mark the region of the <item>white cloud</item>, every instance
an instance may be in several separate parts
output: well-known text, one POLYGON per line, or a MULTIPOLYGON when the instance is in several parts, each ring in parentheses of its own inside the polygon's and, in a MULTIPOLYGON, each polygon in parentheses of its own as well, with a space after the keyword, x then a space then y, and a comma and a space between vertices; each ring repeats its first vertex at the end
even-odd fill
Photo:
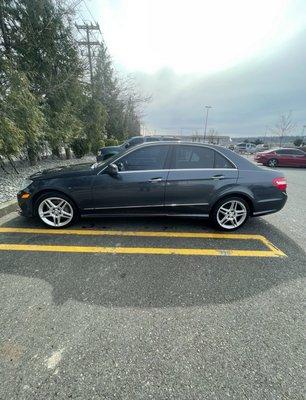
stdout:
POLYGON ((129 71, 138 71, 153 72, 164 67, 168 67, 179 73, 199 72, 204 73, 225 69, 247 59, 252 56, 262 56, 269 53, 296 34, 305 23, 306 3, 296 0, 148 0, 95 0, 92 4, 102 27, 107 44, 115 61, 129 71))

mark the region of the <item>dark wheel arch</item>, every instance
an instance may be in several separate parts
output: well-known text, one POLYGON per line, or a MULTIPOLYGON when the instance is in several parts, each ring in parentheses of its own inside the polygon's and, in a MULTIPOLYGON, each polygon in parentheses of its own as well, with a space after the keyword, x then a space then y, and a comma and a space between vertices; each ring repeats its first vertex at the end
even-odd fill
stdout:
POLYGON ((254 211, 254 206, 253 201, 247 194, 240 192, 232 192, 234 193, 229 193, 216 199, 216 200, 212 206, 210 212, 210 216, 212 215, 215 210, 216 207, 219 202, 225 200, 229 198, 236 197, 240 198, 239 197, 247 202, 249 208, 250 214, 250 216, 252 216, 254 211))
POLYGON ((51 189, 43 189, 35 194, 32 201, 33 203, 33 212, 34 216, 37 216, 36 212, 37 210, 37 203, 40 198, 45 195, 50 193, 64 196, 68 198, 73 204, 77 212, 80 213, 79 207, 77 205, 73 198, 65 193, 65 192, 59 190, 53 189, 49 188, 51 189))

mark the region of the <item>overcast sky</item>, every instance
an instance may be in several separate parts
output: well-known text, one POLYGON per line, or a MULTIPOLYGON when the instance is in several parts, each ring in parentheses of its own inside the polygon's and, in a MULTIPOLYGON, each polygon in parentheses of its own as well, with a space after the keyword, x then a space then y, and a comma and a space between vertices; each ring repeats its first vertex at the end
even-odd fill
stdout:
MULTIPOLYGON (((281 113, 292 110, 293 119, 297 122, 296 134, 300 134, 306 122, 306 0, 108 0, 87 0, 87 5, 93 16, 101 26, 106 43, 118 69, 133 76, 143 92, 152 95, 152 101, 145 109, 144 124, 147 130, 163 133, 202 133, 204 124, 204 105, 212 105, 207 128, 214 128, 221 134, 236 136, 262 135, 266 126, 273 126, 281 113)), ((84 5, 80 11, 86 19, 93 20, 87 9, 84 5)))

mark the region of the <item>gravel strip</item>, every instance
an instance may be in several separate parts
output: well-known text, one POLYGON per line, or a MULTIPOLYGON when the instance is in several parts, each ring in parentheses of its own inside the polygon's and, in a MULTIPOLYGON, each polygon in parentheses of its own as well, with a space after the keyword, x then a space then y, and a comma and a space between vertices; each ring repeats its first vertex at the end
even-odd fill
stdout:
POLYGON ((81 159, 72 159, 68 160, 52 159, 41 160, 36 166, 30 166, 24 163, 16 163, 19 174, 15 173, 9 165, 6 165, 6 169, 7 169, 9 173, 6 173, 2 170, 0 170, 0 203, 2 203, 16 198, 16 195, 24 179, 30 175, 42 170, 52 168, 59 166, 67 165, 90 162, 95 163, 95 156, 88 156, 81 159))

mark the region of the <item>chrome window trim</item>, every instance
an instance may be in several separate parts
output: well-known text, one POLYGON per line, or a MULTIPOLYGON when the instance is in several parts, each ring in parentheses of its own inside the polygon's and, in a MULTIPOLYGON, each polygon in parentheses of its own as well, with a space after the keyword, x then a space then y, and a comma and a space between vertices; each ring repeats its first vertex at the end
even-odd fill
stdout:
POLYGON ((229 170, 234 171, 238 170, 235 168, 187 168, 183 169, 169 169, 169 171, 207 171, 209 170, 214 171, 218 170, 227 171, 229 170))
POLYGON ((144 173, 145 172, 167 172, 170 170, 166 169, 159 169, 157 170, 142 170, 126 171, 119 171, 118 174, 132 173, 136 173, 140 172, 144 173))
MULTIPOLYGON (((187 168, 188 169, 169 169, 149 170, 145 170, 125 171, 121 171, 117 172, 120 174, 131 173, 138 173, 143 172, 141 173, 148 172, 172 172, 179 171, 177 172, 184 171, 209 171, 207 170, 214 171, 237 171, 237 169, 235 168, 195 168, 191 169, 187 168)), ((100 174, 102 171, 99 172, 99 173, 100 174)))
MULTIPOLYGON (((115 163, 122 158, 127 155, 134 151, 143 147, 158 146, 158 145, 179 146, 179 145, 184 146, 189 146, 204 147, 212 150, 217 152, 231 163, 235 168, 206 168, 188 169, 190 168, 184 169, 170 169, 148 170, 126 171, 121 171, 118 173, 137 172, 144 172, 167 171, 180 171, 203 170, 234 170, 238 171, 237 165, 229 158, 217 149, 208 146, 204 144, 196 143, 183 143, 172 141, 174 142, 164 142, 161 141, 157 142, 145 142, 139 146, 134 147, 113 161, 115 163)), ((96 174, 99 175, 104 172, 108 165, 107 165, 96 174)))

